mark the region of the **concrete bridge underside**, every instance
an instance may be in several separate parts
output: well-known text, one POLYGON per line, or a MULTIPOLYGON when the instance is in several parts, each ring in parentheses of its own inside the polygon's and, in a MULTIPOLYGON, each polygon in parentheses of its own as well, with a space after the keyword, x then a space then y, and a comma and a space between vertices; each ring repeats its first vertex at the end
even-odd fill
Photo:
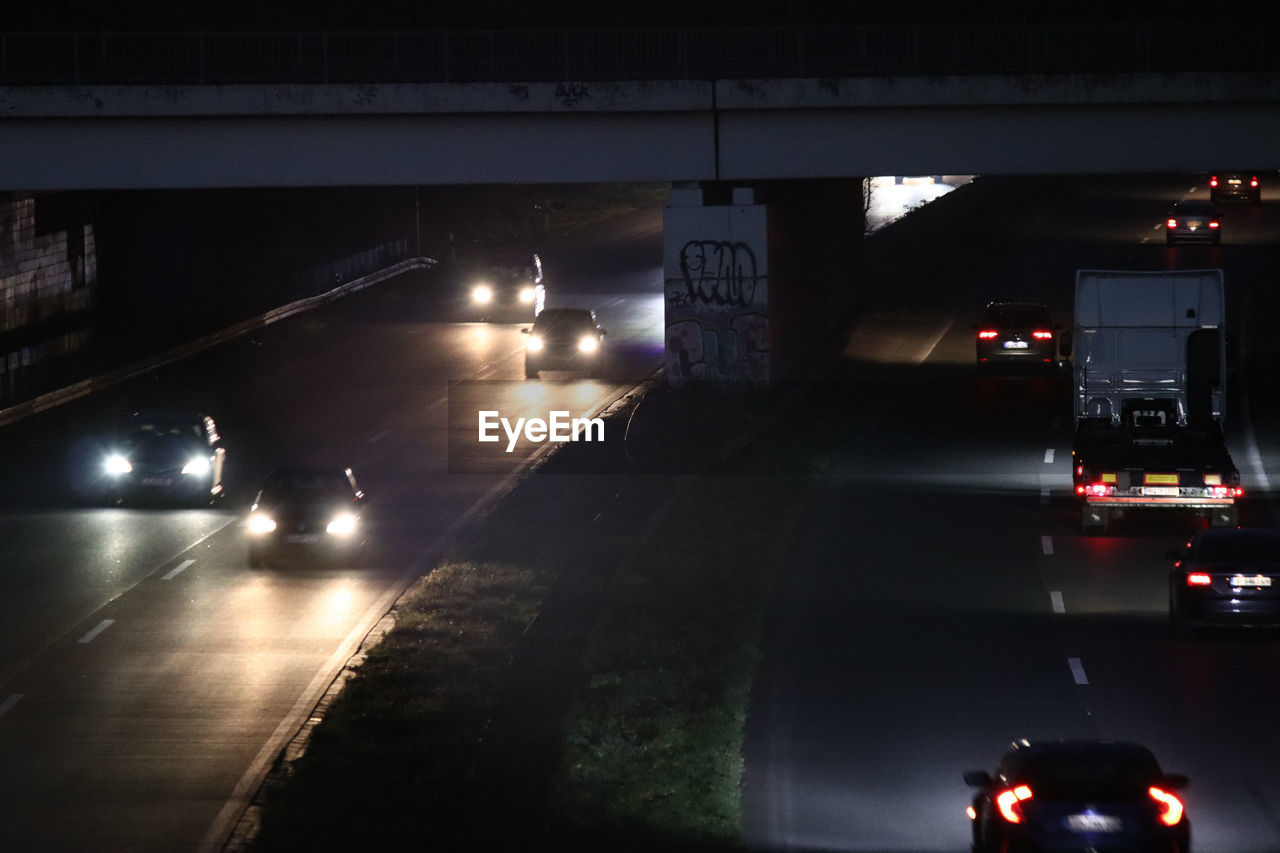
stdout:
POLYGON ((21 87, 0 89, 0 188, 23 191, 268 186, 395 185, 649 181, 741 181, 899 174, 1053 174, 1198 171, 1213 168, 1280 168, 1280 90, 1267 75, 1197 73, 1177 75, 962 77, 690 82, 476 84, 21 87))

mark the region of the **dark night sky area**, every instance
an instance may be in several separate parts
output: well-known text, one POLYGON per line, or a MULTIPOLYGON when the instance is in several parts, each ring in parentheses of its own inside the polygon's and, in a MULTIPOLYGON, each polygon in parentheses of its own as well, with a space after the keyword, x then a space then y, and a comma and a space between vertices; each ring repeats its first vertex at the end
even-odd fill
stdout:
MULTIPOLYGON (((195 3, 166 0, 4 0, 0 30, 117 31, 181 30, 348 30, 462 28, 520 28, 594 26, 654 27, 869 24, 1001 24, 1046 22, 1207 21, 1204 3, 1190 0, 1056 3, 992 0, 976 3, 878 0, 870 3, 835 0, 660 0, 626 5, 587 0, 553 0, 544 3, 513 0, 372 0, 270 0, 226 0, 195 3)), ((1231 5, 1233 16, 1256 19, 1263 9, 1256 0, 1231 5)))

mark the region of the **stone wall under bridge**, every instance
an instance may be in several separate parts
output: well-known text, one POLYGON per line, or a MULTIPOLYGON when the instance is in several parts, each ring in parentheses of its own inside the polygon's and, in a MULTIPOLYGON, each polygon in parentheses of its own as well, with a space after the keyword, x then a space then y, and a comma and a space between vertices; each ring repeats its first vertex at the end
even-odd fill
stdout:
POLYGON ((865 225, 861 180, 762 181, 749 187, 710 184, 674 187, 664 215, 665 368, 669 385, 682 388, 692 383, 757 386, 799 378, 848 319, 849 311, 857 304, 856 273, 865 225))

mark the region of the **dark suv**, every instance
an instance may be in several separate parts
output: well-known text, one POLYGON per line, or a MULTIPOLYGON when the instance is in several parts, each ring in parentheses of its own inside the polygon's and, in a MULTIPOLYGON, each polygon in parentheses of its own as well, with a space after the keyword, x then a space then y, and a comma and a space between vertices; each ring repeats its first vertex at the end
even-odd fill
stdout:
POLYGON ((1257 203, 1261 202, 1261 183, 1257 173, 1241 172, 1217 173, 1210 176, 1209 181, 1211 201, 1216 202, 1227 200, 1237 200, 1257 203))

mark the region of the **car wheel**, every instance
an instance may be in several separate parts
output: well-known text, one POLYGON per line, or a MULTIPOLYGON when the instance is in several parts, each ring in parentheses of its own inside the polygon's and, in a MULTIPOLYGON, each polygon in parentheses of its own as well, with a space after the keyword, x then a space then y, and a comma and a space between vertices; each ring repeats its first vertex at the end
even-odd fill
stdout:
POLYGON ((525 375, 526 379, 539 380, 539 371, 535 369, 526 369, 525 375))

